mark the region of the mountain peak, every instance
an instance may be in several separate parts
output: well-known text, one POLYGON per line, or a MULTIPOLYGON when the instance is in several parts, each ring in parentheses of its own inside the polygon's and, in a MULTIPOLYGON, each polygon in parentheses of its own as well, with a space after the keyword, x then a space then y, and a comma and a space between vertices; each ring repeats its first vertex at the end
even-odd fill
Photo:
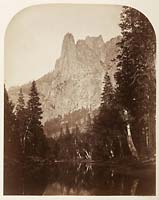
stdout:
POLYGON ((104 45, 104 41, 102 35, 98 35, 100 36, 94 37, 87 36, 85 40, 86 43, 90 48, 99 47, 99 48, 103 46, 104 45))
POLYGON ((62 48, 62 52, 61 55, 64 56, 66 56, 64 55, 70 52, 73 53, 74 50, 75 52, 75 42, 74 37, 72 33, 68 33, 64 36, 62 48))
POLYGON ((64 41, 68 41, 66 40, 73 41, 74 43, 74 38, 73 34, 68 32, 69 33, 66 33, 64 37, 64 41))
POLYGON ((94 37, 90 36, 87 36, 85 40, 87 41, 91 40, 96 41, 100 41, 104 42, 103 39, 102 35, 98 35, 100 36, 92 36, 94 37))

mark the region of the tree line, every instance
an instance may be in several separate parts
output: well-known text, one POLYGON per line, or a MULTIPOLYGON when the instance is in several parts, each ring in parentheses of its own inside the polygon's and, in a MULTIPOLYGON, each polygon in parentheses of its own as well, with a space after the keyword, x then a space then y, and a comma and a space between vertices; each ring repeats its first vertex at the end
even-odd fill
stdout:
POLYGON ((9 98, 6 89, 4 89, 4 153, 5 159, 16 159, 20 160, 30 156, 34 156, 45 157, 47 153, 48 149, 47 139, 46 138, 43 131, 43 127, 41 122, 42 116, 42 110, 39 96, 37 90, 35 80, 34 82, 33 80, 32 85, 30 90, 29 99, 26 105, 25 104, 24 97, 21 88, 20 90, 17 104, 15 107, 9 98))

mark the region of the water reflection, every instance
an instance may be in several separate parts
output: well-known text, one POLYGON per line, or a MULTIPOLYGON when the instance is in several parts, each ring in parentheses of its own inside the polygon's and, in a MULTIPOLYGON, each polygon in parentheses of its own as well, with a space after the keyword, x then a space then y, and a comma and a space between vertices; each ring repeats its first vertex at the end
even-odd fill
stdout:
POLYGON ((117 167, 108 166, 96 164, 86 163, 81 163, 77 164, 67 163, 68 164, 57 163, 54 167, 51 173, 52 175, 48 184, 45 190, 44 195, 151 195, 155 194, 155 175, 152 170, 148 169, 142 170, 144 169, 135 170, 125 169, 117 167), (58 177, 53 182, 54 174, 58 177))
POLYGON ((39 195, 155 195, 155 169, 139 169, 133 170, 126 168, 108 166, 100 164, 86 163, 56 163, 51 167, 33 167, 25 169, 20 180, 20 176, 15 172, 14 176, 7 177, 9 175, 6 175, 6 180, 9 178, 10 181, 6 181, 5 187, 5 194, 10 194, 39 195), (9 188, 13 188, 10 191, 9 188))

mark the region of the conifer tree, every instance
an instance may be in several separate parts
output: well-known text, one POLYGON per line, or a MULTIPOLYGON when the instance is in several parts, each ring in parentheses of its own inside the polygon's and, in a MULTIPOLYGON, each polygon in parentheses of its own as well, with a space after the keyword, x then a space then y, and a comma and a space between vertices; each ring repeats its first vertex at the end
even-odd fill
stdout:
MULTIPOLYGON (((93 132, 95 132, 96 141, 95 154, 96 159, 106 159, 115 157, 114 152, 114 148, 116 148, 114 145, 118 143, 114 141, 116 140, 120 140, 118 139, 121 135, 121 133, 124 133, 124 123, 121 117, 119 112, 116 108, 114 104, 114 92, 108 73, 106 73, 104 79, 104 84, 103 91, 101 95, 101 104, 100 106, 98 115, 94 118, 93 132), (117 133, 116 129, 117 130, 119 131, 117 133)), ((120 151, 120 149, 117 150, 120 151)))
POLYGON ((4 86, 4 157, 8 159, 19 159, 20 152, 20 148, 19 137, 17 133, 15 119, 15 115, 13 109, 14 111, 14 106, 11 100, 9 100, 8 94, 6 89, 4 86))
POLYGON ((117 96, 118 102, 128 113, 129 118, 129 122, 131 126, 132 136, 136 146, 140 154, 145 151, 145 147, 149 147, 154 145, 155 131, 155 91, 155 62, 156 40, 154 31, 152 26, 147 18, 143 14, 136 10, 132 8, 128 7, 123 7, 123 10, 121 14, 121 22, 120 24, 122 36, 121 42, 118 43, 120 48, 120 52, 117 58, 118 63, 117 66, 118 70, 115 76, 117 83, 117 96), (147 139, 152 140, 148 143, 147 139))
POLYGON ((26 118, 26 111, 24 98, 22 90, 22 87, 19 92, 19 96, 18 101, 16 107, 16 125, 18 134, 20 138, 21 150, 22 148, 23 155, 24 153, 25 146, 26 132, 26 123, 27 119, 26 118))
POLYGON ((47 142, 45 136, 43 132, 43 126, 41 122, 42 116, 42 110, 39 95, 37 91, 36 83, 37 82, 33 81, 31 87, 29 98, 27 105, 27 129, 26 154, 29 155, 45 156, 48 147, 47 146, 47 142))
POLYGON ((114 90, 110 80, 110 78, 108 74, 108 72, 106 72, 104 78, 104 80, 103 85, 104 83, 103 91, 101 95, 101 109, 107 109, 111 107, 113 103, 114 95, 114 90))

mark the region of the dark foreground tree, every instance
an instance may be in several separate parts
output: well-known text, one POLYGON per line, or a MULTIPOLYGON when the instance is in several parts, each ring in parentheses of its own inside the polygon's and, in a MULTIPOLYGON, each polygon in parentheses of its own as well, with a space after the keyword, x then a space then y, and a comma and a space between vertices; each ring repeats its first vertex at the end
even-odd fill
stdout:
POLYGON ((34 80, 32 83, 32 84, 27 105, 27 125, 26 130, 25 149, 25 155, 34 156, 40 156, 44 157, 46 155, 48 148, 47 141, 45 136, 43 132, 43 126, 41 122, 42 116, 42 110, 39 95, 37 91, 36 84, 34 80))
POLYGON ((93 131, 95 135, 95 146, 93 155, 94 159, 102 160, 111 159, 117 157, 122 157, 125 155, 129 155, 129 151, 125 132, 125 125, 123 120, 117 108, 114 103, 115 101, 114 90, 110 81, 110 77, 109 77, 108 73, 106 73, 104 79, 104 84, 103 91, 101 95, 101 104, 99 109, 99 113, 95 118, 94 120, 93 131))
POLYGON ((18 134, 16 129, 15 116, 14 111, 13 113, 14 106, 11 100, 9 100, 8 94, 6 88, 4 88, 4 158, 9 159, 19 159, 20 153, 21 153, 20 146, 20 142, 18 134))
POLYGON ((123 7, 123 10, 121 14, 121 22, 120 24, 122 36, 121 42, 118 43, 120 48, 120 52, 117 58, 118 63, 117 66, 117 72, 115 76, 117 83, 117 89, 116 94, 118 101, 119 105, 128 113, 128 122, 130 126, 130 132, 132 133, 132 137, 139 154, 142 155, 147 151, 154 152, 155 148, 155 98, 156 94, 155 90, 155 64, 156 42, 155 34, 152 26, 148 19, 144 15, 138 11, 132 8, 128 7, 123 7))
POLYGON ((14 111, 14 107, 13 103, 9 100, 8 94, 6 88, 4 88, 4 177, 4 194, 7 195, 12 195, 14 194, 14 190, 17 186, 22 185, 21 180, 21 163, 19 162, 21 158, 21 153, 19 136, 17 131, 16 128, 16 124, 14 111))
POLYGON ((25 103, 23 93, 21 88, 20 90, 18 100, 15 111, 16 117, 16 126, 17 132, 20 138, 19 138, 22 151, 23 155, 24 153, 25 144, 26 134, 26 121, 27 123, 26 112, 25 103))

